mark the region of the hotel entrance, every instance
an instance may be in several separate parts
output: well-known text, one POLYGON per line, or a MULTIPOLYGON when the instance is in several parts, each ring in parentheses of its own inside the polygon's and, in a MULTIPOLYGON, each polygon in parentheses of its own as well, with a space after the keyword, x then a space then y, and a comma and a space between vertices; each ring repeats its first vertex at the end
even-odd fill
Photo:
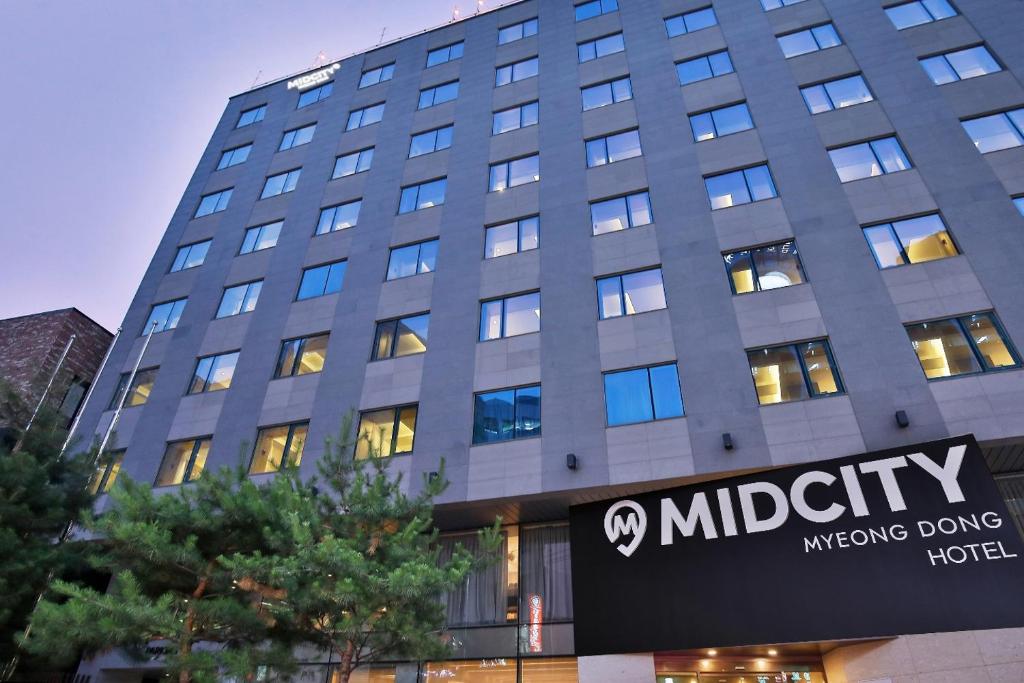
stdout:
POLYGON ((746 648, 736 648, 720 652, 714 649, 701 652, 655 654, 656 683, 826 683, 820 645, 807 644, 784 647, 746 648))

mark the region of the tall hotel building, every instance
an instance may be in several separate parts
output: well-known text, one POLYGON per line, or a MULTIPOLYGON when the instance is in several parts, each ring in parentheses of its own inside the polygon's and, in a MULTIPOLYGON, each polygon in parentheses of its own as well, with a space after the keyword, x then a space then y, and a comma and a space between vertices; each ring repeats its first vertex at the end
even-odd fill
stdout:
MULTIPOLYGON (((77 433, 102 438, 121 402, 111 464, 95 483, 105 490, 119 473, 163 487, 186 485, 208 468, 234 464, 244 443, 256 480, 292 464, 309 474, 345 412, 357 410, 362 430, 385 433, 381 449, 413 489, 444 460, 451 483, 436 512, 446 545, 502 515, 506 558, 447 601, 453 653, 447 662, 399 662, 359 673, 358 681, 717 683, 1021 681, 1024 676, 1024 627, 969 619, 905 625, 917 608, 871 593, 886 581, 864 553, 895 552, 901 544, 871 536, 874 549, 833 545, 827 560, 846 563, 849 580, 823 597, 818 585, 836 576, 811 565, 822 552, 733 531, 728 562, 707 567, 709 584, 655 581, 658 516, 649 509, 645 543, 601 591, 572 595, 609 562, 577 546, 578 539, 644 535, 635 518, 607 516, 604 529, 572 528, 577 507, 735 478, 772 477, 829 460, 973 435, 1014 543, 1024 506, 1024 2, 1007 0, 522 0, 240 93, 228 103, 133 300, 77 433), (607 618, 585 618, 640 584, 655 593, 607 618), (873 617, 852 631, 833 624, 887 607, 898 627, 873 617), (642 640, 646 614, 669 638, 642 640), (664 604, 705 606, 674 621, 664 604), (754 640, 737 634, 753 623, 772 625, 754 640)), ((953 555, 919 565, 922 583, 941 575, 959 587, 932 600, 989 591, 975 606, 980 614, 1020 597, 985 573, 1022 562, 1005 539, 1001 558, 953 555)), ((92 681, 144 681, 160 670, 111 653, 81 665, 92 681)), ((707 562, 693 544, 677 562, 680 573, 707 562)), ((309 662, 305 680, 328 681, 328 662, 309 662)), ((878 524, 846 514, 831 531, 878 524)), ((866 496, 885 478, 860 475, 866 496)), ((976 530, 943 541, 965 549, 976 530)))

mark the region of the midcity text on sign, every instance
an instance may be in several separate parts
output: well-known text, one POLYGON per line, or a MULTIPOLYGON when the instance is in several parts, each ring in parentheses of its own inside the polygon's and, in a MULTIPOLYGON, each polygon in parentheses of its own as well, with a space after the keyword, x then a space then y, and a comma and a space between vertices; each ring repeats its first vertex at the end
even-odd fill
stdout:
POLYGON ((287 82, 287 90, 293 89, 305 90, 311 87, 327 82, 340 67, 340 63, 335 63, 326 67, 298 77, 287 82))
POLYGON ((572 508, 570 512, 576 651, 581 655, 856 638, 1024 625, 1024 546, 973 437, 966 436, 874 453, 806 464, 572 508))

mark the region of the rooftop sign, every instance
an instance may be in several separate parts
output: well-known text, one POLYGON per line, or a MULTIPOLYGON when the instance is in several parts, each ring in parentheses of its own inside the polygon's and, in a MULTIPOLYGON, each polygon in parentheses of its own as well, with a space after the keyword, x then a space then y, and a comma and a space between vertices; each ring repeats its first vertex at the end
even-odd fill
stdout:
POLYGON ((298 77, 287 82, 287 89, 292 89, 305 90, 309 88, 329 81, 332 76, 340 67, 340 63, 335 63, 326 67, 298 77))

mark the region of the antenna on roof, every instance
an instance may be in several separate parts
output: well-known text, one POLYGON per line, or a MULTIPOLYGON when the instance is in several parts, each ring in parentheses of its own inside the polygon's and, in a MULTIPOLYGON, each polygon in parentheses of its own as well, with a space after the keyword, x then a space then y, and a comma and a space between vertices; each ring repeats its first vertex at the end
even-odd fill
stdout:
POLYGON ((452 7, 453 8, 451 20, 453 22, 458 20, 460 13, 460 11, 457 5, 452 7))
POLYGON ((312 66, 315 67, 324 63, 328 60, 326 52, 327 51, 321 50, 317 55, 313 61, 312 66))
POLYGON ((479 14, 480 12, 483 8, 485 0, 477 0, 475 14, 479 14))
POLYGON ((254 88, 256 85, 262 73, 262 69, 259 69, 250 87, 250 89, 254 88))
POLYGON ((385 33, 386 33, 387 27, 383 27, 377 44, 379 45, 383 42, 385 33))

